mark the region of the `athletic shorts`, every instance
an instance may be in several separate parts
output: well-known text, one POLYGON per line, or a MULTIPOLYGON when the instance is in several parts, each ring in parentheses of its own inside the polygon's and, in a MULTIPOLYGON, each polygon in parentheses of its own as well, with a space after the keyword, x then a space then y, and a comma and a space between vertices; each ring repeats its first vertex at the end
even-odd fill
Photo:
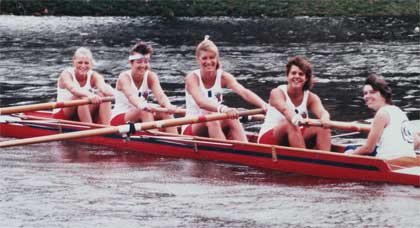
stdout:
POLYGON ((259 138, 258 143, 263 144, 268 144, 275 145, 277 144, 277 140, 274 137, 273 133, 273 129, 270 130, 265 133, 259 138))
POLYGON ((58 112, 54 113, 53 113, 52 117, 56 119, 66 119, 66 117, 64 113, 64 110, 62 109, 61 108, 58 112))
MULTIPOLYGON (((273 132, 273 128, 265 133, 259 138, 258 143, 263 144, 277 145, 277 140, 274 136, 273 132)), ((306 127, 300 127, 300 128, 302 135, 303 135, 306 129, 306 127)))
POLYGON ((110 123, 112 126, 116 126, 126 124, 125 117, 125 113, 122 113, 117 115, 113 118, 112 119, 110 123))
MULTIPOLYGON (((362 145, 348 145, 346 146, 344 151, 351 150, 355 150, 362 145)), ((370 153, 367 155, 375 157, 377 154, 377 146, 375 146, 374 150, 370 153)))
POLYGON ((57 112, 52 114, 52 118, 66 120, 79 121, 79 119, 77 113, 73 114, 74 115, 69 118, 67 117, 66 116, 64 112, 63 108, 62 108, 57 112))
POLYGON ((190 125, 187 126, 182 132, 183 135, 188 135, 193 136, 192 127, 191 123, 190 125))

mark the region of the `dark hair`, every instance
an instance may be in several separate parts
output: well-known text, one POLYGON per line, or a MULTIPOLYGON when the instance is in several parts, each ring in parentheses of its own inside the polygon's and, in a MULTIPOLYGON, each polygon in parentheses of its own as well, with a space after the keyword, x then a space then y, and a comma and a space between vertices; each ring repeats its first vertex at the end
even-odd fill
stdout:
POLYGON ((379 91, 382 97, 384 97, 387 104, 393 104, 392 99, 392 90, 389 85, 386 81, 375 74, 370 74, 367 78, 365 82, 365 85, 369 85, 372 87, 374 91, 379 91))
POLYGON ((134 52, 140 53, 140 54, 144 55, 148 54, 152 55, 153 51, 153 49, 151 45, 143 41, 140 41, 134 45, 130 51, 130 55, 131 54, 134 52))
POLYGON ((291 59, 290 59, 286 65, 286 75, 287 77, 289 73, 292 66, 294 65, 296 66, 305 73, 305 76, 307 80, 304 85, 303 88, 303 90, 308 90, 312 89, 313 85, 312 65, 306 60, 302 57, 300 56, 296 56, 291 59))

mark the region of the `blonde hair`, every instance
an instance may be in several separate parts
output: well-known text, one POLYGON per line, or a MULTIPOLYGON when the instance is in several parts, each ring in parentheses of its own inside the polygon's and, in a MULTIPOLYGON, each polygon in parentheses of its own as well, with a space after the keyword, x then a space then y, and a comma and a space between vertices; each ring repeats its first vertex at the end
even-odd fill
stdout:
POLYGON ((87 48, 83 47, 79 47, 75 52, 73 56, 73 61, 78 55, 87 56, 90 60, 92 65, 95 64, 95 59, 94 59, 91 51, 87 48))
POLYGON ((200 42, 196 48, 196 57, 198 58, 201 51, 208 51, 212 52, 216 54, 217 61, 217 65, 216 68, 219 69, 221 65, 220 62, 219 56, 219 52, 218 48, 214 43, 214 42, 210 40, 208 35, 205 35, 205 36, 204 40, 200 42))

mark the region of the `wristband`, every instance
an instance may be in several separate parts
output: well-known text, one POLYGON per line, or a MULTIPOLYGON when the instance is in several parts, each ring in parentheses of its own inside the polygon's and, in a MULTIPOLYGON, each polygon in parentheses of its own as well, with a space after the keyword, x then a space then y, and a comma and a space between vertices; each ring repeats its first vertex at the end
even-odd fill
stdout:
POLYGON ((227 106, 220 104, 217 108, 217 112, 220 113, 224 113, 224 112, 227 108, 227 106))

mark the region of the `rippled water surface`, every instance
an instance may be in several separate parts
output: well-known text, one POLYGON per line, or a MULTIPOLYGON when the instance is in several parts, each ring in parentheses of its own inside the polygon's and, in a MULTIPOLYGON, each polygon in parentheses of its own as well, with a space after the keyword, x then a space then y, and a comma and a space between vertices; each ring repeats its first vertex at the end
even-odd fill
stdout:
MULTIPOLYGON (((330 180, 276 172, 235 165, 142 155, 110 148, 56 142, 52 143, 3 149, 0 154, 0 227, 254 227, 416 227, 420 222, 420 189, 409 186, 330 180)), ((194 55, 195 45, 208 33, 219 47, 224 69, 234 74, 239 81, 267 100, 271 88, 285 82, 284 66, 290 56, 303 55, 313 63, 317 82, 313 90, 319 94, 333 119, 350 121, 370 118, 372 114, 364 106, 361 96, 361 88, 367 73, 374 72, 384 76, 392 85, 394 92, 394 102, 408 113, 409 119, 420 119, 420 34, 413 31, 419 25, 418 18, 317 18, 303 17, 288 19, 178 18, 173 19, 113 17, 30 17, 0 16, 0 103, 2 107, 51 101, 55 99, 56 82, 59 72, 70 64, 72 54, 77 47, 84 46, 91 48, 96 59, 95 69, 104 75, 107 81, 114 85, 119 72, 127 68, 127 52, 138 38, 152 42, 155 52, 152 59, 152 67, 158 74, 166 93, 176 105, 184 106, 184 89, 183 78, 185 73, 198 67, 194 55)), ((248 107, 235 95, 229 93, 225 97, 228 105, 248 107)), ((257 130, 259 125, 249 124, 248 129, 257 130)))

